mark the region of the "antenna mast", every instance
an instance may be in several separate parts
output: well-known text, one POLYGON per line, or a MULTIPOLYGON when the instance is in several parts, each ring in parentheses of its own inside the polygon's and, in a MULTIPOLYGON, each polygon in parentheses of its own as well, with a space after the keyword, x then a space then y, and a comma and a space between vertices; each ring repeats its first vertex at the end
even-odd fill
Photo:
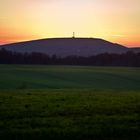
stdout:
POLYGON ((75 32, 73 32, 73 34, 72 38, 75 38, 75 32))

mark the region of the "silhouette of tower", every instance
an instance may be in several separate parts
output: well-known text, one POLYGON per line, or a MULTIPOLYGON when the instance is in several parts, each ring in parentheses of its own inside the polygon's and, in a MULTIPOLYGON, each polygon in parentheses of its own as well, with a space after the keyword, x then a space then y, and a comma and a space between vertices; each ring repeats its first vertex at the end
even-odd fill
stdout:
POLYGON ((75 38, 75 32, 73 32, 73 34, 72 38, 75 38))

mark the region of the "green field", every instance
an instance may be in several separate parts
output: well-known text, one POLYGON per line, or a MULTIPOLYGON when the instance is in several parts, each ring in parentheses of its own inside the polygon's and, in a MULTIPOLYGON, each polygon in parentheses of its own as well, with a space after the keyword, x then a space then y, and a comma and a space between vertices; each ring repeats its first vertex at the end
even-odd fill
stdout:
POLYGON ((75 89, 80 88, 78 89, 88 88, 104 90, 106 89, 125 90, 140 90, 140 68, 125 68, 103 67, 94 67, 72 66, 46 66, 16 65, 0 65, 0 89, 65 89, 63 88, 71 89, 71 88, 75 89))
POLYGON ((45 66, 23 65, 0 65, 0 139, 3 140, 7 139, 12 140, 43 139, 52 140, 56 139, 65 140, 69 140, 73 139, 82 140, 139 140, 140 138, 140 68, 102 67, 95 67, 73 66, 45 66))

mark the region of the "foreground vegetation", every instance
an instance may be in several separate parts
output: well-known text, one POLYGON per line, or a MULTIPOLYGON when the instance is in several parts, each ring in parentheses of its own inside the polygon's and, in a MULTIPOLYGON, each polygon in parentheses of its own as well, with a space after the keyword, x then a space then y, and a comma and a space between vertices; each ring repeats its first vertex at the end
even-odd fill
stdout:
POLYGON ((124 139, 128 140, 130 139, 135 140, 140 138, 140 110, 139 112, 140 104, 140 93, 134 92, 123 91, 118 92, 112 91, 105 91, 83 90, 78 89, 76 90, 27 90, 5 91, 0 91, 0 131, 0 139, 17 139, 21 140, 30 139, 71 139, 87 140, 94 139, 102 139, 117 140, 124 139))
POLYGON ((136 68, 124 68, 102 67, 84 67, 62 66, 47 66, 1 65, 0 70, 0 140, 12 140, 43 139, 52 140, 56 139, 65 140, 69 140, 73 139, 80 140, 140 140, 140 85, 140 69, 136 68))

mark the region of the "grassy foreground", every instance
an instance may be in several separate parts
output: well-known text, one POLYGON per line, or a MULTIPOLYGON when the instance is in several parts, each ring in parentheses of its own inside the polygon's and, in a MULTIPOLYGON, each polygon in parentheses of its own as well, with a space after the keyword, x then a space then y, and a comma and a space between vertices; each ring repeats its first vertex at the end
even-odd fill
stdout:
POLYGON ((70 139, 88 140, 95 139, 118 140, 122 139, 131 140, 135 140, 140 138, 140 93, 134 92, 125 92, 105 91, 83 90, 76 90, 30 90, 3 91, 0 92, 0 139, 17 139, 21 140, 32 139, 70 139))
POLYGON ((0 140, 12 140, 43 139, 52 140, 56 139, 65 140, 69 140, 73 139, 80 140, 136 140, 140 139, 140 68, 129 68, 85 67, 63 66, 32 66, 10 65, 0 65, 0 140))

